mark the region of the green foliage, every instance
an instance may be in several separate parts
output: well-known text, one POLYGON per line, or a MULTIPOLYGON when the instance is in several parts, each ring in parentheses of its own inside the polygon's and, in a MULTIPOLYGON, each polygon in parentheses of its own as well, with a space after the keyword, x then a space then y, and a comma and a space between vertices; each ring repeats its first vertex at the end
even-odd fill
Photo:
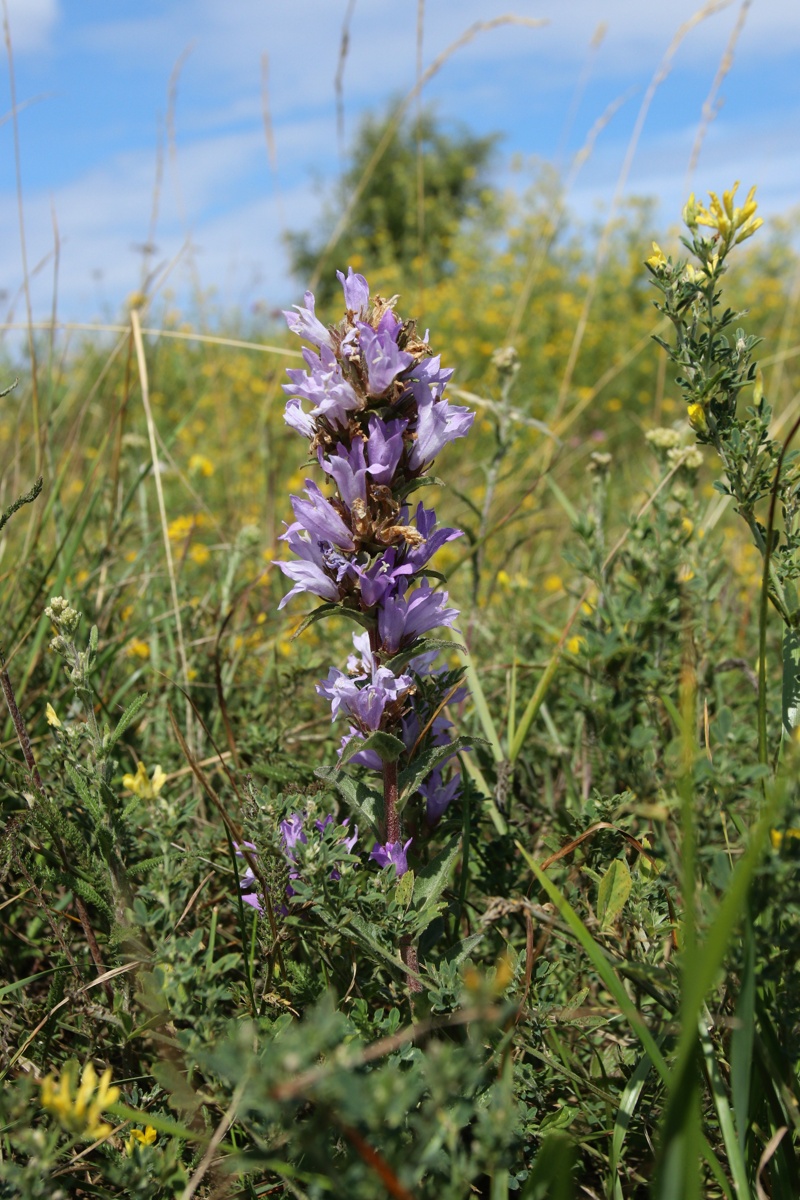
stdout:
POLYGON ((423 269, 428 283, 435 284, 444 273, 452 272, 452 254, 455 240, 465 219, 486 220, 495 198, 485 178, 497 137, 477 137, 465 130, 447 133, 427 109, 417 118, 397 124, 391 115, 381 119, 369 114, 363 118, 350 155, 350 162, 333 195, 326 203, 319 230, 288 235, 292 271, 300 280, 308 280, 316 271, 343 207, 358 193, 346 229, 323 258, 325 268, 316 292, 323 303, 329 303, 336 292, 334 265, 400 266, 403 270, 423 269), (423 205, 418 204, 418 189, 422 187, 423 205))

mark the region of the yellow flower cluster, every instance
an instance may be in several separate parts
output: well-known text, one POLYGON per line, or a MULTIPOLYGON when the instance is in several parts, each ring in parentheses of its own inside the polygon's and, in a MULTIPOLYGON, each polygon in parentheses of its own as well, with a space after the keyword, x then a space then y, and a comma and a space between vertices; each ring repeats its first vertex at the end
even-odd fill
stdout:
POLYGON ((763 219, 754 217, 758 206, 754 198, 756 187, 751 188, 743 206, 739 208, 734 206, 734 198, 739 185, 738 180, 731 190, 723 192, 722 202, 714 192, 709 192, 710 202, 708 208, 695 200, 693 193, 683 211, 684 221, 690 229, 694 229, 698 224, 715 229, 726 243, 738 244, 753 235, 763 223, 763 219))
POLYGON ((153 771, 152 777, 148 777, 146 766, 140 761, 137 766, 136 774, 127 774, 123 776, 123 786, 141 799, 147 800, 155 798, 160 792, 163 787, 167 777, 160 765, 156 765, 153 771))
POLYGON ((93 1141, 107 1137, 111 1132, 112 1126, 100 1120, 102 1112, 116 1103, 120 1095, 119 1087, 111 1086, 111 1067, 105 1070, 99 1080, 92 1064, 88 1063, 84 1068, 79 1085, 75 1087, 78 1064, 73 1059, 65 1064, 58 1079, 51 1073, 41 1081, 41 1103, 45 1109, 55 1115, 64 1130, 74 1135, 93 1141))

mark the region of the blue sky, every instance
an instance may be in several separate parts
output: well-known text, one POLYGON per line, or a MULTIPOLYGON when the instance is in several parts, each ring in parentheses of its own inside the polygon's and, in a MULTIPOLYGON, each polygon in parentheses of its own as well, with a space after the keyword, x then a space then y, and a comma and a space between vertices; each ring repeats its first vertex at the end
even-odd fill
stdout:
MULTIPOLYGON (((14 50, 28 259, 30 270, 43 263, 32 284, 35 316, 48 317, 53 297, 53 215, 60 234, 59 313, 63 319, 114 318, 141 278, 141 246, 150 230, 159 130, 163 132, 170 75, 184 52, 174 113, 174 154, 165 153, 155 238, 157 262, 171 262, 188 239, 194 255, 179 257, 168 279, 181 296, 190 287, 190 257, 203 286, 215 289, 217 305, 250 311, 256 301, 275 307, 293 300, 302 287, 288 277, 280 230, 308 228, 319 211, 319 186, 335 178, 339 165, 334 84, 346 0, 6 0, 14 50), (262 112, 262 56, 269 55, 269 94, 277 157, 277 178, 268 159, 262 112)), ((616 97, 630 94, 602 133, 569 198, 578 214, 588 219, 611 201, 647 87, 678 30, 702 5, 696 0, 425 0, 423 59, 425 67, 473 23, 511 13, 548 22, 540 27, 508 26, 483 32, 449 60, 424 91, 445 122, 463 122, 478 133, 499 132, 498 180, 507 181, 510 156, 552 161, 562 147, 569 113, 565 162, 583 143, 594 122, 616 97), (589 46, 601 21, 608 27, 596 53, 589 46)), ((800 4, 795 0, 752 0, 691 185, 698 191, 757 183, 764 216, 786 212, 800 201, 800 4)), ((665 227, 676 218, 683 201, 690 155, 703 106, 743 3, 731 0, 688 30, 652 102, 628 179, 627 193, 654 195, 665 227)), ((360 114, 408 91, 415 81, 418 0, 355 0, 343 78, 346 130, 352 134, 360 114)), ((7 61, 1 57, 4 97, 0 111, 0 221, 0 321, 22 281, 7 61)))

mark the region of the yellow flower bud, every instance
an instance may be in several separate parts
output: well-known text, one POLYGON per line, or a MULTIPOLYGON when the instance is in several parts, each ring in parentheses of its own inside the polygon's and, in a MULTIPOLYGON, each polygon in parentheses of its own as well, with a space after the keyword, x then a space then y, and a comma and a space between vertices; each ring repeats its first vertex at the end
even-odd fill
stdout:
POLYGON ((708 425, 704 408, 700 403, 693 403, 688 406, 687 412, 689 423, 696 432, 705 433, 708 431, 708 425))

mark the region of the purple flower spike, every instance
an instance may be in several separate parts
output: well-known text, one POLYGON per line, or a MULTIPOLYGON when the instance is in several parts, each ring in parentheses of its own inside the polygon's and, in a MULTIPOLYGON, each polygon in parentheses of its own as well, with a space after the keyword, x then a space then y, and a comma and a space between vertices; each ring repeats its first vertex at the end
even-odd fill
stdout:
POLYGON ((412 364, 415 358, 410 353, 399 350, 391 332, 383 328, 379 333, 366 323, 359 323, 359 340, 362 356, 367 370, 370 396, 380 397, 390 386, 399 374, 412 364))
POLYGON ((408 871, 407 851, 413 839, 408 839, 404 846, 400 840, 383 845, 376 843, 369 857, 382 868, 392 864, 395 868, 398 879, 408 871))
POLYGON ((312 291, 306 291, 304 295, 304 309, 295 304, 295 312, 284 311, 283 314, 291 331, 311 342, 319 347, 323 346, 332 347, 332 340, 329 332, 315 315, 315 299, 312 291))
POLYGON ((445 607, 449 596, 446 592, 434 592, 428 580, 423 580, 422 585, 407 596, 388 596, 378 611, 378 628, 383 651, 388 654, 394 654, 400 649, 402 644, 438 626, 451 626, 459 614, 457 609, 445 607))
POLYGON ((344 551, 355 551, 355 544, 352 533, 334 508, 325 498, 316 484, 310 480, 306 480, 305 490, 309 500, 303 500, 294 496, 290 497, 298 526, 306 531, 320 542, 328 542, 344 551))
POLYGON ((345 303, 349 314, 361 319, 366 317, 369 306, 369 286, 364 276, 354 273, 352 267, 348 267, 348 274, 346 278, 342 272, 337 270, 337 277, 342 286, 344 293, 345 303))
POLYGON ((413 470, 421 470, 427 467, 448 443, 467 434, 473 423, 475 414, 466 408, 450 405, 445 399, 434 403, 420 405, 418 414, 417 437, 409 455, 409 464, 413 470))

